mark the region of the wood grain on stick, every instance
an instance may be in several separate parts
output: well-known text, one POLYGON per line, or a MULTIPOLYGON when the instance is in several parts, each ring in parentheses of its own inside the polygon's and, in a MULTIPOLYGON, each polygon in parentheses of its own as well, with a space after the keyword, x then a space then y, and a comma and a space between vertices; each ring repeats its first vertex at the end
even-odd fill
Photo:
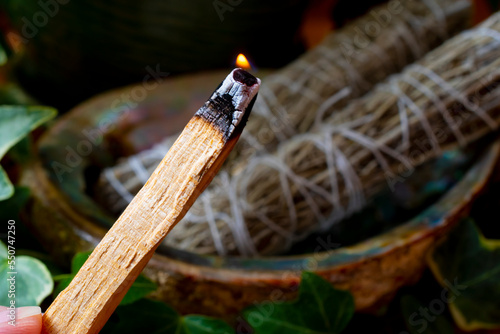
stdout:
POLYGON ((152 256, 155 250, 169 232, 182 218, 199 195, 209 184, 236 143, 245 124, 259 88, 260 80, 240 69, 234 69, 212 96, 190 121, 148 181, 95 249, 68 287, 58 295, 43 316, 43 333, 97 333, 101 329, 152 256))

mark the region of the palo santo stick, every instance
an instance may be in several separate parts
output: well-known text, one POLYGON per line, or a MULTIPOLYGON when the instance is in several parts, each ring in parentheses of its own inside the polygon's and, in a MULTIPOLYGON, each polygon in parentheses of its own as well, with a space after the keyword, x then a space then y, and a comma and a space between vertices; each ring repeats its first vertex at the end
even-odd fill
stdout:
POLYGON ((152 256, 155 250, 169 232, 182 218, 201 192, 207 187, 238 140, 254 102, 260 85, 260 80, 241 69, 235 69, 224 81, 202 108, 198 110, 148 181, 95 249, 68 287, 61 292, 45 313, 43 317, 43 333, 97 333, 102 328, 125 294, 152 256))

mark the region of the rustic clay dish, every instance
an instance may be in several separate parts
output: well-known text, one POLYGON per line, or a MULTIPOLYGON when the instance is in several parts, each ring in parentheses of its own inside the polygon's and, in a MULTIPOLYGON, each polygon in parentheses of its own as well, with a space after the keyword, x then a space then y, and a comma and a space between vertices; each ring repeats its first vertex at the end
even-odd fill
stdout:
MULTIPOLYGON (((357 309, 363 311, 372 310, 390 299, 400 287, 417 281, 425 267, 425 255, 429 250, 469 208, 472 201, 486 184, 500 153, 498 142, 488 148, 465 173, 458 183, 435 203, 408 221, 379 235, 346 247, 330 250, 328 234, 324 236, 315 252, 300 255, 251 259, 232 257, 203 256, 167 248, 160 249, 147 266, 145 274, 160 285, 155 295, 185 313, 198 313, 232 318, 242 308, 255 302, 288 299, 295 295, 302 269, 315 271, 341 289, 349 289, 354 296, 357 309)), ((59 262, 67 264, 76 252, 90 249, 96 244, 115 220, 91 198, 93 188, 99 169, 113 164, 117 156, 130 154, 149 147, 163 137, 178 131, 206 99, 224 76, 222 71, 169 79, 147 92, 147 96, 140 101, 130 101, 129 108, 121 99, 122 94, 128 94, 139 86, 130 86, 100 95, 80 105, 57 121, 38 143, 39 159, 23 173, 23 182, 31 188, 34 196, 26 216, 31 227, 47 249, 59 262), (104 140, 100 136, 98 130, 104 132, 104 140)))

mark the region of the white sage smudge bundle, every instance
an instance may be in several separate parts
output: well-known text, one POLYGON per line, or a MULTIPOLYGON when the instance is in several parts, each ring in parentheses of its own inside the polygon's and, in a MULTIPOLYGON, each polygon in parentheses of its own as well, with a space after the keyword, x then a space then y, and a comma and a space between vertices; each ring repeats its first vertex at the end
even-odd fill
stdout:
MULTIPOLYGON (((442 146, 459 143, 464 144, 496 126, 495 115, 488 115, 487 111, 476 112, 479 107, 473 102, 460 100, 468 97, 464 87, 455 83, 464 84, 488 63, 474 60, 476 48, 496 42, 489 37, 466 38, 464 33, 456 46, 451 42, 433 52, 420 63, 410 66, 402 75, 395 77, 363 98, 355 100, 340 111, 338 94, 300 115, 309 125, 303 130, 295 127, 295 135, 284 138, 273 154, 264 148, 249 156, 239 151, 238 163, 226 167, 167 238, 166 242, 176 247, 201 253, 236 254, 248 256, 283 253, 295 242, 315 231, 327 229, 347 215, 363 207, 365 197, 371 195, 384 185, 386 179, 392 182, 398 178, 398 172, 406 172, 418 164, 438 154, 442 146), (414 159, 415 148, 431 146, 414 159), (459 71, 462 60, 473 67, 459 71), (310 132, 299 134, 313 127, 310 132)), ((116 191, 122 187, 132 197, 130 189, 116 177, 120 167, 127 166, 135 173, 140 166, 144 170, 143 156, 139 155, 130 159, 123 165, 105 171, 103 177, 116 191)), ((256 109, 266 104, 265 99, 256 109)))
POLYGON ((365 96, 352 102, 343 109, 318 122, 312 131, 295 137, 279 146, 275 154, 264 154, 254 158, 238 173, 233 174, 223 171, 216 184, 207 191, 197 205, 169 236, 168 244, 197 251, 241 254, 245 255, 283 253, 296 241, 313 232, 327 229, 347 215, 363 207, 366 197, 374 194, 385 185, 400 181, 402 175, 409 175, 416 166, 440 154, 442 150, 466 144, 496 129, 500 121, 500 12, 475 29, 463 33, 426 55, 421 61, 409 66, 400 74, 392 77, 365 96))
MULTIPOLYGON (((425 54, 429 50, 443 42, 447 37, 465 29, 470 20, 471 4, 466 0, 392 0, 387 4, 376 8, 366 15, 337 32, 333 32, 318 46, 275 74, 267 77, 263 81, 257 101, 243 135, 225 165, 226 170, 237 169, 247 164, 260 151, 273 152, 279 143, 309 130, 317 117, 326 117, 330 111, 343 107, 352 99, 369 91, 374 85, 425 54)), ((151 150, 139 154, 111 169, 107 169, 101 177, 98 194, 105 207, 116 214, 121 213, 148 178, 175 139, 170 138, 151 150)))

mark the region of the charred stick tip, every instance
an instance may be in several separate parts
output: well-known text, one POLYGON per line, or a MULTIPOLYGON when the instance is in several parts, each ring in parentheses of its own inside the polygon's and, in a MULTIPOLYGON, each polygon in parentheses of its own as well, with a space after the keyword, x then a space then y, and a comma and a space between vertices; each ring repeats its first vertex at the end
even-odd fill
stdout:
POLYGON ((242 69, 237 68, 230 73, 212 95, 210 99, 199 109, 196 115, 213 124, 224 136, 227 140, 234 133, 236 128, 241 124, 240 129, 244 126, 254 102, 260 86, 260 80, 242 69))
POLYGON ((251 74, 244 70, 240 68, 236 68, 238 69, 233 70, 233 79, 238 82, 239 82, 248 86, 252 86, 260 82, 259 81, 259 80, 251 74))

